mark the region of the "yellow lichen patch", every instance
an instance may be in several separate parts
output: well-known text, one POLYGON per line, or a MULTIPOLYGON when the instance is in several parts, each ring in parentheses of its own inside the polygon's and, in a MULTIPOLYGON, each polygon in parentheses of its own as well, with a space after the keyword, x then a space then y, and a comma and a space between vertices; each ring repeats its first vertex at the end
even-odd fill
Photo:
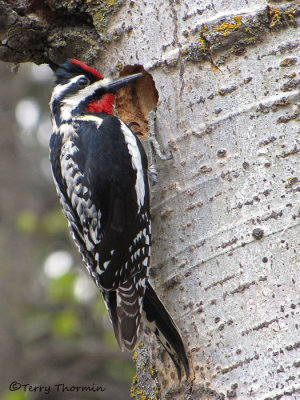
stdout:
POLYGON ((295 12, 295 8, 292 7, 289 11, 285 11, 284 14, 289 18, 289 22, 293 24, 294 23, 295 23, 294 15, 296 11, 295 12))
POLYGON ((198 41, 200 45, 200 49, 203 51, 207 50, 206 49, 206 44, 204 39, 200 36, 198 39, 198 41))
POLYGON ((138 398, 140 400, 148 400, 148 399, 150 400, 143 391, 144 390, 139 389, 141 390, 137 390, 136 393, 136 398, 138 398))
POLYGON ((134 377, 133 375, 132 382, 130 393, 130 397, 135 398, 136 398, 136 387, 138 380, 136 374, 134 377))
POLYGON ((93 19, 94 24, 97 30, 103 32, 107 30, 107 22, 109 18, 109 16, 116 12, 117 10, 121 5, 121 1, 119 0, 111 0, 101 1, 101 2, 100 6, 97 1, 96 3, 92 0, 86 0, 86 2, 88 6, 89 12, 93 19))
POLYGON ((155 400, 160 398, 160 388, 159 384, 156 384, 155 389, 155 398, 154 398, 155 400))
POLYGON ((275 25, 279 23, 281 18, 280 17, 280 13, 278 8, 270 8, 270 13, 271 21, 270 26, 272 29, 275 25))
POLYGON ((252 44, 256 42, 257 38, 254 36, 249 37, 244 39, 245 41, 245 43, 250 44, 252 44))
POLYGON ((280 66, 283 67, 288 67, 296 64, 297 60, 296 58, 286 58, 281 62, 280 66))
POLYGON ((150 398, 144 393, 142 389, 138 389, 138 391, 135 386, 132 386, 131 389, 130 397, 135 399, 142 400, 150 400, 150 398))
POLYGON ((278 24, 282 22, 288 22, 294 25, 295 21, 294 17, 296 13, 296 8, 292 7, 283 12, 283 11, 277 8, 270 8, 269 14, 271 18, 270 28, 271 27, 272 28, 276 26, 278 24))
POLYGON ((121 71, 123 68, 123 64, 124 63, 120 62, 116 65, 116 69, 119 71, 121 71))
POLYGON ((137 360, 137 355, 138 355, 136 350, 135 350, 132 357, 132 359, 135 363, 137 360))
POLYGON ((150 373, 153 378, 156 374, 156 370, 151 364, 150 367, 150 373))
MULTIPOLYGON (((245 32, 250 34, 254 34, 253 29, 250 27, 245 27, 245 32)), ((246 22, 247 24, 247 21, 246 22)))
POLYGON ((137 376, 135 376, 137 375, 133 376, 132 381, 132 385, 136 385, 137 383, 137 376))
POLYGON ((116 30, 114 29, 112 32, 112 37, 114 41, 118 40, 119 38, 119 36, 116 30))
POLYGON ((242 23, 241 24, 242 17, 240 16, 235 16, 234 19, 236 22, 236 26, 239 27, 240 27, 242 23))
POLYGON ((206 51, 207 49, 207 45, 206 41, 204 37, 204 34, 207 30, 207 25, 203 25, 201 28, 200 33, 199 31, 199 36, 198 41, 200 45, 200 49, 203 51, 206 51))
POLYGON ((108 0, 107 2, 107 6, 110 7, 114 6, 118 4, 118 0, 108 0))
POLYGON ((235 16, 234 19, 235 23, 229 23, 225 22, 218 26, 213 29, 220 32, 222 32, 223 36, 227 36, 232 32, 237 30, 242 24, 241 19, 242 21, 242 17, 240 16, 235 16))

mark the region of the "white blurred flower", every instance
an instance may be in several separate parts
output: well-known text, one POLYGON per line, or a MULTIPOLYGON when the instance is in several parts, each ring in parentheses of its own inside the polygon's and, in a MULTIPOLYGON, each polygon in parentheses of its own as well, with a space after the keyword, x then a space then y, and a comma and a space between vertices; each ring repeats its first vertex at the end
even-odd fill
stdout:
POLYGON ((47 117, 42 119, 38 127, 37 134, 37 138, 40 144, 45 147, 48 148, 49 144, 50 136, 52 132, 52 125, 49 116, 47 117))
POLYGON ((39 105, 36 101, 32 99, 28 99, 24 98, 17 103, 15 110, 15 116, 18 123, 21 128, 25 130, 32 130, 37 127, 39 121, 40 115, 40 109, 39 105))
POLYGON ((73 258, 71 254, 69 252, 65 251, 55 251, 49 255, 45 261, 43 270, 44 270, 45 275, 50 278, 58 278, 62 276, 68 272, 72 267, 73 263, 73 258))
POLYGON ((85 274, 82 274, 77 277, 75 282, 74 289, 74 294, 78 301, 82 302, 83 303, 87 303, 93 299, 96 295, 97 290, 94 284, 90 278, 90 277, 85 274))

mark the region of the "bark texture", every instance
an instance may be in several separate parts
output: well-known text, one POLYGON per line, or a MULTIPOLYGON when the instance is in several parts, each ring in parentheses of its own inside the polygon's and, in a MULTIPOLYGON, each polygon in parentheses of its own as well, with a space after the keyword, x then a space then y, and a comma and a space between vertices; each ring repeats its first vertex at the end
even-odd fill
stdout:
MULTIPOLYGON (((299 275, 300 271, 299 240, 300 195, 299 170, 300 139, 299 134, 299 53, 300 43, 297 25, 300 9, 299 1, 267 1, 262 0, 204 1, 83 1, 59 2, 47 0, 42 7, 39 2, 26 2, 31 14, 8 2, 0 1, 1 10, 7 11, 6 32, 1 23, 1 39, 0 58, 7 61, 61 62, 68 56, 94 62, 103 75, 116 74, 129 66, 142 66, 152 75, 158 95, 157 112, 157 127, 160 143, 171 148, 174 157, 172 161, 158 162, 160 176, 152 195, 153 234, 152 279, 155 287, 177 322, 189 352, 192 368, 190 381, 178 383, 175 371, 169 359, 152 337, 145 335, 136 352, 137 374, 132 385, 132 397, 139 399, 289 399, 299 398, 299 275), (30 22, 42 39, 32 42, 29 35, 19 50, 15 42, 21 29, 30 32, 30 22), (45 3, 50 11, 45 13, 45 3)), ((143 110, 143 118, 147 119, 148 104, 153 104, 153 91, 141 86, 131 107, 143 110)))

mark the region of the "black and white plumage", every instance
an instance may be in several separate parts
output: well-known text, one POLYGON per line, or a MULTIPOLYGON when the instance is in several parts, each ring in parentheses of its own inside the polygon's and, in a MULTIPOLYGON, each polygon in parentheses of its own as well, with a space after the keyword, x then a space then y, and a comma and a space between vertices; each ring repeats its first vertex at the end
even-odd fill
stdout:
POLYGON ((50 158, 55 184, 71 233, 91 276, 102 293, 111 318, 116 338, 121 349, 133 350, 136 344, 141 318, 155 333, 174 361, 179 377, 181 373, 180 364, 184 367, 187 377, 189 372, 188 363, 182 340, 174 322, 156 295, 148 280, 148 269, 150 262, 151 228, 147 157, 139 140, 126 124, 113 115, 113 94, 116 90, 141 76, 137 74, 111 81, 106 79, 94 69, 75 59, 71 59, 57 68, 55 72, 56 79, 50 103, 52 115, 53 131, 50 142, 50 158))

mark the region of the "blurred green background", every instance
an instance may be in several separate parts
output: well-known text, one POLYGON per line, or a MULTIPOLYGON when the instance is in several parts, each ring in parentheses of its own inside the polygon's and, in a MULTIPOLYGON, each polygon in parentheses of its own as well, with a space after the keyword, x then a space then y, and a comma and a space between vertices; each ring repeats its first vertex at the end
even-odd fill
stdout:
POLYGON ((0 64, 0 221, 0 400, 83 399, 130 399, 130 386, 135 370, 130 354, 119 350, 115 340, 109 318, 100 294, 88 275, 69 235, 66 222, 60 208, 50 170, 48 147, 51 132, 50 115, 48 105, 51 93, 52 73, 48 67, 24 64, 15 72, 5 63, 0 64), (55 386, 62 383, 68 386, 102 386, 106 391, 75 392, 57 391, 55 386), (50 394, 41 389, 12 391, 8 388, 13 381, 34 386, 50 386, 50 394))

